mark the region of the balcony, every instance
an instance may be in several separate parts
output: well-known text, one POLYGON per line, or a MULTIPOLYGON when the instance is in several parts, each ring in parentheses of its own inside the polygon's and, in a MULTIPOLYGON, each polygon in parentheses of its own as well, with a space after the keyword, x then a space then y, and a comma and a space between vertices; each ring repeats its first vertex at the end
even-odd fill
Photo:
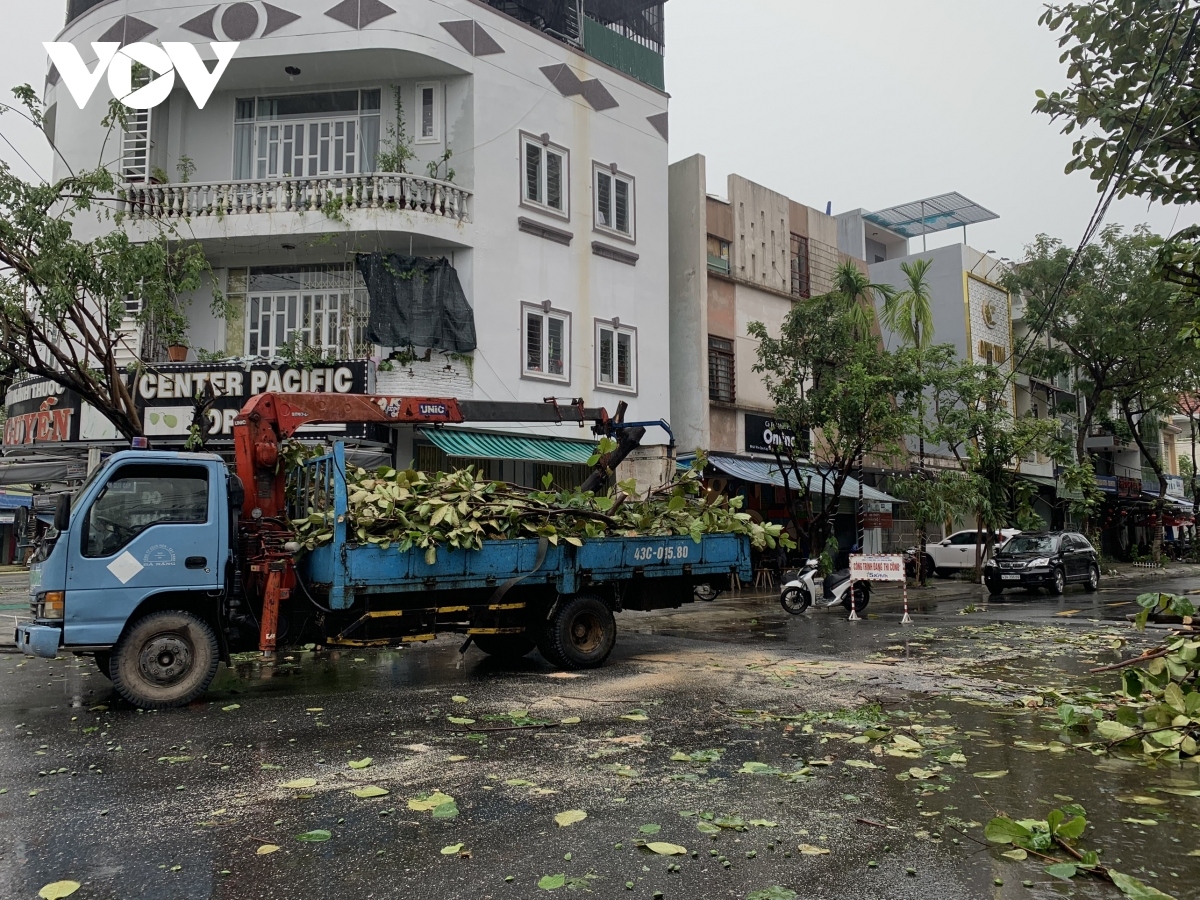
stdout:
POLYGON ((1117 436, 1104 425, 1092 425, 1085 440, 1085 448, 1089 450, 1116 451, 1137 451, 1138 447, 1135 442, 1126 440, 1117 436))
POLYGON ((357 211, 389 211, 420 214, 455 223, 470 223, 470 192, 454 184, 422 176, 399 173, 376 173, 305 178, 283 178, 205 183, 133 184, 122 189, 122 212, 132 221, 217 219, 251 217, 274 213, 295 213, 320 212, 327 218, 338 220, 357 211))

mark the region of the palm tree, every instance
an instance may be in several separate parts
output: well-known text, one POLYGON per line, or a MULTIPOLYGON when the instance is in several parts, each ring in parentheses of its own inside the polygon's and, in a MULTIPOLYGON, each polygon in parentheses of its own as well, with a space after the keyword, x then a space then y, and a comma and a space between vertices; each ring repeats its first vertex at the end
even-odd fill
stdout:
POLYGON ((847 260, 839 265, 835 273, 833 284, 834 292, 843 298, 856 336, 863 338, 870 335, 875 319, 875 300, 883 300, 885 307, 894 300, 897 292, 893 286, 886 284, 874 284, 864 272, 852 261, 847 260))
MULTIPOLYGON (((872 330, 875 324, 875 303, 877 299, 882 300, 885 305, 892 301, 896 294, 896 289, 892 285, 872 283, 867 275, 852 261, 846 260, 837 267, 833 284, 834 293, 841 298, 854 335, 856 340, 872 340, 872 330)), ((863 552, 864 533, 863 502, 864 498, 863 455, 860 451, 857 476, 859 485, 857 525, 857 541, 860 551, 863 552)))
MULTIPOLYGON (((909 263, 901 263, 901 269, 905 277, 906 284, 904 290, 885 296, 881 319, 889 330, 898 334, 902 342, 918 351, 924 351, 931 346, 934 334, 930 289, 927 277, 933 260, 919 259, 909 263)), ((924 428, 924 410, 922 401, 920 412, 921 428, 919 435, 919 470, 923 472, 925 467, 924 428)))

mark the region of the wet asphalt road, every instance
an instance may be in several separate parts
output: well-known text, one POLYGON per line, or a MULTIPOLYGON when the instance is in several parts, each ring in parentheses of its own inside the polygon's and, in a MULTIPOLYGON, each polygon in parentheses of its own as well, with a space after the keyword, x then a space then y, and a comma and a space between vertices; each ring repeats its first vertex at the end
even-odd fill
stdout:
MULTIPOLYGON (((989 604, 980 588, 956 581, 913 596, 914 631, 900 629, 898 593, 878 592, 866 621, 847 623, 840 608, 789 618, 771 597, 740 596, 667 613, 621 615, 618 647, 605 670, 563 679, 534 655, 516 666, 499 666, 472 648, 461 658, 454 638, 400 651, 299 653, 268 665, 249 657, 221 675, 209 696, 185 710, 146 714, 121 704, 89 659, 29 660, 7 652, 0 659, 0 898, 33 898, 42 885, 65 878, 82 882, 77 898, 513 898, 532 898, 574 891, 604 898, 740 898, 778 884, 809 898, 1066 897, 1065 886, 997 887, 998 869, 967 840, 924 830, 908 783, 835 764, 842 755, 818 729, 745 712, 764 709, 787 716, 880 703, 887 709, 920 706, 951 684, 937 670, 943 650, 925 650, 908 665, 910 634, 987 626, 1093 630, 1100 619, 1119 627, 1135 594, 1150 588, 1183 591, 1197 584, 1189 576, 1108 581, 1096 596, 1072 590, 1063 599, 1015 594, 989 604), (701 833, 695 812, 772 823, 701 833), (421 809, 420 799, 438 790, 454 800, 455 816, 421 809), (665 857, 637 846, 639 839, 686 846, 689 855, 665 857), (769 764, 792 778, 740 774, 747 762, 769 764), (560 828, 554 816, 570 809, 587 811, 586 820, 560 828), (549 894, 538 882, 561 873, 569 882, 549 894), (319 829, 330 832, 327 842, 302 842, 296 836, 319 829), (362 800, 350 791, 368 786, 387 795, 362 800), (676 753, 698 754, 698 761, 671 761, 676 753), (831 852, 806 856, 800 843, 831 852)), ((987 819, 992 800, 962 791, 940 814, 987 819)), ((983 766, 1019 770, 1024 762, 1001 760, 983 766)), ((1031 789, 1046 797, 1056 791, 1050 780, 1031 789)), ((1196 821, 1195 811, 1183 808, 1179 828, 1196 821)), ((1034 721, 979 728, 1039 728, 1034 721)))

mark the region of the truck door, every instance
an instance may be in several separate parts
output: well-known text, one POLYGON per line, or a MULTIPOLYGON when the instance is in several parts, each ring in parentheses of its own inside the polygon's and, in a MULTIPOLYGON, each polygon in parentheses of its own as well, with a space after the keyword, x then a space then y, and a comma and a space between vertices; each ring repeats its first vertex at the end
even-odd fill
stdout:
POLYGON ((222 561, 218 558, 223 507, 217 496, 225 481, 215 477, 208 466, 165 459, 160 463, 133 462, 113 468, 106 484, 80 516, 78 528, 72 528, 66 585, 64 645, 107 645, 116 642, 129 616, 146 596, 166 590, 192 591, 219 590, 222 582, 222 561))

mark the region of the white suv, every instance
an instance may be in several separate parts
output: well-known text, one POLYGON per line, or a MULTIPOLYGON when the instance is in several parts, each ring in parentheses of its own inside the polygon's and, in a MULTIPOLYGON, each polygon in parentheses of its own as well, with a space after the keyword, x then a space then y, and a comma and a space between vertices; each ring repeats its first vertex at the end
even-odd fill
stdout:
MULTIPOLYGON (((986 543, 987 533, 968 530, 955 533, 938 543, 927 543, 926 552, 929 559, 926 565, 927 572, 930 568, 939 577, 947 577, 955 571, 962 570, 973 570, 976 564, 977 548, 986 543)), ((997 535, 997 547, 1001 547, 1021 532, 1014 529, 1002 529, 997 535)), ((985 554, 981 562, 986 563, 988 557, 985 554)))

